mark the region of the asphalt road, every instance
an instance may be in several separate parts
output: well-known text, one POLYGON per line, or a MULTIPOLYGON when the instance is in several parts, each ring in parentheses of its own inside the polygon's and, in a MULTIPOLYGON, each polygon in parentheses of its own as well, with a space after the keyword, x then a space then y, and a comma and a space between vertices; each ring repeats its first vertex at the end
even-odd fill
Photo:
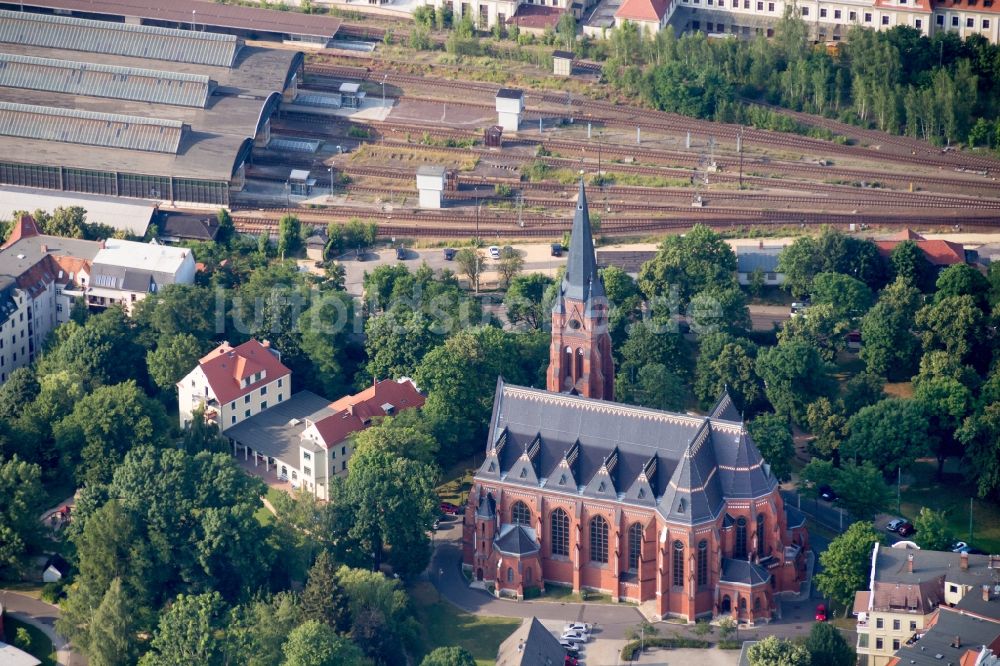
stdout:
POLYGON ((6 612, 17 619, 25 621, 37 627, 48 636, 56 650, 58 663, 67 666, 86 666, 88 660, 83 655, 72 652, 66 639, 55 632, 54 625, 60 615, 60 611, 58 607, 26 595, 14 591, 0 590, 0 600, 6 612))

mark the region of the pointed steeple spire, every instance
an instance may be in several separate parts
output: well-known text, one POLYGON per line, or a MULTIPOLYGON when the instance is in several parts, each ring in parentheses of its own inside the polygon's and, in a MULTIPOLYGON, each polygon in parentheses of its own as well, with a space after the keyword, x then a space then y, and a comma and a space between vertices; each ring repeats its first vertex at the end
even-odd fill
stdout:
POLYGON ((575 211, 571 234, 571 238, 566 271, 562 284, 561 293, 563 297, 586 302, 593 296, 604 296, 603 287, 598 272, 588 207, 583 179, 581 177, 577 205, 575 211))

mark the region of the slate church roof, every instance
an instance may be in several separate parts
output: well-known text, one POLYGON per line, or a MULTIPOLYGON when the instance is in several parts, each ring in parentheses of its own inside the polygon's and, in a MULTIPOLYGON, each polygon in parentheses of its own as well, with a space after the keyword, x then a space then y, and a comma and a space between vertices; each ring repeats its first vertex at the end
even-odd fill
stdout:
POLYGON ((498 381, 484 462, 476 476, 481 481, 493 480, 566 493, 574 496, 602 499, 655 508, 668 520, 689 524, 712 520, 718 516, 726 499, 762 497, 778 485, 739 419, 728 396, 723 396, 708 417, 679 414, 506 384, 501 377, 498 381))

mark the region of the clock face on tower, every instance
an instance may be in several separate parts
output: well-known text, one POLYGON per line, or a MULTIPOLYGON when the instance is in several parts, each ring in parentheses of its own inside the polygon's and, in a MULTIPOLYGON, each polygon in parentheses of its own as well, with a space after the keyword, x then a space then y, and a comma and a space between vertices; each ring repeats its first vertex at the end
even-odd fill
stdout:
POLYGON ((581 328, 581 324, 579 320, 574 318, 569 320, 568 325, 570 329, 574 330, 578 330, 581 328))

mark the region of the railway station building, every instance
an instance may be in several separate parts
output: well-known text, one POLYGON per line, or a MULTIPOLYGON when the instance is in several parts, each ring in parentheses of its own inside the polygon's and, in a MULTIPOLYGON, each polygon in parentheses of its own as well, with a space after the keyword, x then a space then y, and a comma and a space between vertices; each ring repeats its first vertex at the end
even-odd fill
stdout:
POLYGON ((581 183, 566 272, 552 312, 551 356, 546 390, 521 387, 498 380, 483 464, 476 473, 463 521, 463 564, 476 580, 494 582, 497 594, 522 598, 527 590, 557 585, 601 591, 614 599, 649 605, 656 616, 694 619, 727 614, 744 622, 767 621, 777 610, 777 594, 797 591, 805 576, 809 541, 802 514, 782 501, 777 481, 752 440, 729 396, 724 394, 706 417, 674 413, 613 403, 613 363, 607 326, 607 303, 595 257, 586 198, 581 183))
POLYGON ((231 191, 243 189, 245 168, 254 146, 265 146, 270 139, 270 119, 284 101, 294 99, 302 73, 303 55, 300 51, 249 46, 233 35, 0 10, 0 184, 183 204, 228 205, 231 191))

